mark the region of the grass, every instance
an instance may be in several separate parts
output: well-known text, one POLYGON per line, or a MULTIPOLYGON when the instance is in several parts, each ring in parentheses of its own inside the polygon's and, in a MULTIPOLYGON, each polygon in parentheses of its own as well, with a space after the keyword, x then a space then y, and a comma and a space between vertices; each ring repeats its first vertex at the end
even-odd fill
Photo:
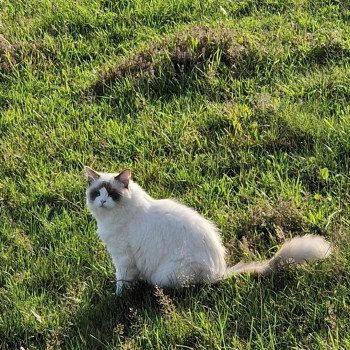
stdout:
POLYGON ((0 160, 0 349, 241 349, 348 349, 350 345, 349 211, 350 101, 350 5, 345 1, 216 0, 118 1, 101 0, 5 1, 0 5, 0 160), (215 285, 166 292, 141 284, 115 299, 113 267, 106 251, 95 232, 95 223, 86 209, 84 194, 86 183, 82 168, 85 164, 100 170, 111 171, 131 166, 134 178, 155 198, 174 197, 195 208, 218 225, 228 248, 230 262, 270 256, 286 238, 303 233, 318 233, 333 241, 335 254, 328 261, 298 268, 260 280, 244 276, 215 285))

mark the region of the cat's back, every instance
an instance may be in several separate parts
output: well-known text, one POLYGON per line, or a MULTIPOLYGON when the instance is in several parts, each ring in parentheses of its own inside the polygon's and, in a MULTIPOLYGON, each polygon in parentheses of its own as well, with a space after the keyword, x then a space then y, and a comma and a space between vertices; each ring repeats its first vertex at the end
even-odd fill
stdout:
POLYGON ((168 222, 191 222, 191 223, 195 222, 198 224, 200 223, 206 225, 214 225, 210 221, 206 219, 195 210, 177 201, 172 199, 162 199, 154 201, 151 210, 153 214, 163 219, 168 222))
POLYGON ((147 226, 155 227, 158 233, 166 236, 171 235, 177 237, 178 239, 182 239, 207 240, 221 242, 217 227, 210 221, 205 218, 195 210, 187 206, 172 199, 162 199, 160 200, 154 200, 147 216, 147 226))

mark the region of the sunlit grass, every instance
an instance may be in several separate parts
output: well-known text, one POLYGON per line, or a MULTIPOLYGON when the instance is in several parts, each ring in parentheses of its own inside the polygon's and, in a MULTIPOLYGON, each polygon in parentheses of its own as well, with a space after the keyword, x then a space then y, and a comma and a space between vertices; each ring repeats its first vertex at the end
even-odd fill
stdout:
POLYGON ((176 349, 346 349, 350 347, 349 328, 349 203, 350 109, 350 7, 343 1, 159 1, 81 1, 6 1, 1 5, 0 69, 0 349, 176 349), (141 284, 116 299, 114 293, 114 271, 107 252, 95 233, 95 224, 85 206, 84 164, 106 172, 130 166, 136 179, 154 198, 173 197, 195 208, 219 226, 232 263, 271 256, 287 237, 304 233, 319 233, 334 243, 334 254, 328 261, 295 269, 260 280, 244 276, 215 285, 191 288, 166 294, 141 284))

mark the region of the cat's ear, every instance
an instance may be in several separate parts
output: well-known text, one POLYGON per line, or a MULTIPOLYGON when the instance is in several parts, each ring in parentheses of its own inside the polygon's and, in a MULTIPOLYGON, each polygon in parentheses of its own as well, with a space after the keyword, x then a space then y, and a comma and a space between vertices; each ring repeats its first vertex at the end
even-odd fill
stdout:
POLYGON ((122 183, 123 183, 124 187, 127 188, 128 188, 129 184, 129 181, 131 177, 131 170, 129 169, 124 169, 120 174, 115 177, 115 181, 116 180, 122 183))
POLYGON ((100 174, 99 174, 95 171, 89 167, 87 166, 84 167, 89 183, 91 184, 94 181, 98 179, 100 176, 100 174))

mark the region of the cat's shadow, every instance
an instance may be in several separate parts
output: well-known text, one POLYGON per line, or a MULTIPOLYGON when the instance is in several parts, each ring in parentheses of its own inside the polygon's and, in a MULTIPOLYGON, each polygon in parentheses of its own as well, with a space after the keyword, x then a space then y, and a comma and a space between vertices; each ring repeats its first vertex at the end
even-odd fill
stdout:
MULTIPOLYGON (((228 281, 207 286, 192 286, 179 290, 168 289, 163 290, 155 288, 142 281, 125 290, 118 298, 114 292, 114 283, 109 283, 103 295, 97 294, 93 296, 89 305, 78 310, 74 318, 74 323, 67 338, 71 345, 83 344, 86 349, 104 349, 119 345, 135 334, 135 329, 142 326, 144 315, 151 319, 155 319, 161 317, 170 310, 173 304, 176 308, 191 308, 194 296, 197 296, 206 307, 212 307, 222 295, 229 293, 229 286, 236 283, 236 279, 232 278, 228 281)), ((285 292, 283 285, 288 285, 292 289, 296 287, 297 282, 293 272, 278 274, 263 278, 264 284, 276 293, 285 292)), ((256 288, 252 288, 248 295, 246 295, 247 299, 254 299, 258 298, 256 288)), ((261 279, 254 279, 253 284, 260 283, 261 279)), ((246 283, 244 280, 239 283, 246 283)))
MULTIPOLYGON (((93 295, 88 306, 84 306, 76 312, 70 333, 66 338, 70 345, 75 345, 82 344, 88 349, 105 349, 112 345, 117 345, 125 339, 129 337, 130 332, 134 332, 136 327, 140 327, 145 311, 151 318, 162 315, 162 305, 159 301, 159 297, 155 288, 143 282, 139 282, 123 291, 120 296, 116 296, 114 290, 114 284, 108 285, 103 294, 97 293, 93 295)), ((164 291, 165 295, 177 292, 171 291, 164 291)))
MULTIPOLYGON (((87 349, 103 349, 108 348, 112 345, 117 345, 134 333, 136 328, 141 326, 145 313, 151 318, 159 317, 163 315, 167 306, 171 307, 167 302, 177 305, 187 299, 188 295, 196 294, 200 293, 202 286, 194 286, 188 287, 182 290, 165 289, 165 290, 155 288, 143 282, 139 282, 124 291, 121 295, 117 297, 114 292, 114 284, 108 285, 103 294, 97 293, 91 297, 91 301, 88 306, 84 306, 77 311, 74 317, 73 325, 70 327, 70 331, 66 338, 71 346, 75 346, 83 344, 87 349)), ((215 286, 210 287, 215 290, 215 286)))

